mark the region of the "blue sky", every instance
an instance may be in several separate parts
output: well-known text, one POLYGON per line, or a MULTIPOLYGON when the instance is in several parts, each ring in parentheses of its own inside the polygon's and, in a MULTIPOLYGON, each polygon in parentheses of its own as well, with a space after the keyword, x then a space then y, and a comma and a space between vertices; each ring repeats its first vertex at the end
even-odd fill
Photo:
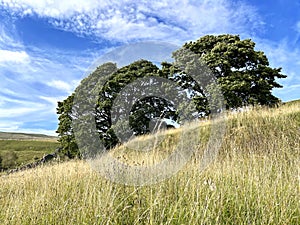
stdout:
POLYGON ((300 99, 300 0, 248 0, 240 1, 218 0, 160 0, 144 1, 126 0, 122 1, 106 0, 0 0, 0 131, 40 133, 54 135, 58 124, 56 112, 57 101, 61 101, 71 94, 82 78, 86 76, 90 67, 96 59, 116 47, 141 41, 163 41, 180 46, 187 41, 196 40, 205 34, 239 34, 242 39, 251 38, 256 44, 256 49, 264 51, 269 59, 271 67, 283 67, 283 73, 289 77, 278 81, 285 88, 273 90, 274 95, 285 101, 300 99))

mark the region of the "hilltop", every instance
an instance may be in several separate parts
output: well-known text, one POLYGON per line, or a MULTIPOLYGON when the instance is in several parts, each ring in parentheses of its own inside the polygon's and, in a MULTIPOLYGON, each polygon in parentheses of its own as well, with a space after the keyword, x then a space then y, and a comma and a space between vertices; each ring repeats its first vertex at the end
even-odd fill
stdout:
POLYGON ((4 132, 0 131, 0 140, 51 140, 56 141, 57 139, 57 137, 56 136, 52 136, 41 134, 22 133, 6 132, 4 132))

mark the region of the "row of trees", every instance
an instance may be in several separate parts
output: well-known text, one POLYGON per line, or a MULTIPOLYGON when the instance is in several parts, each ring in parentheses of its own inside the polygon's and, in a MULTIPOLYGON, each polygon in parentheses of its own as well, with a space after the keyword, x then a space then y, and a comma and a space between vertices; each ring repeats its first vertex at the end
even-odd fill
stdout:
MULTIPOLYGON (((161 68, 146 60, 140 60, 121 68, 117 68, 116 64, 108 63, 101 65, 86 78, 82 80, 81 84, 97 92, 97 101, 94 107, 94 117, 99 138, 107 149, 112 148, 120 142, 120 137, 114 132, 124 125, 123 120, 117 121, 124 114, 128 114, 129 125, 130 129, 129 134, 142 135, 151 132, 150 121, 156 118, 163 118, 181 123, 183 117, 179 112, 180 108, 185 107, 183 99, 191 99, 196 107, 195 117, 201 117, 209 115, 213 110, 208 102, 209 94, 205 87, 198 83, 179 66, 178 62, 190 60, 190 53, 197 55, 208 67, 212 72, 222 91, 227 109, 256 104, 274 106, 281 101, 272 94, 272 89, 282 87, 275 79, 287 77, 281 73, 281 68, 271 68, 265 54, 261 51, 256 51, 254 42, 249 39, 242 40, 236 35, 221 35, 217 36, 207 35, 195 41, 184 44, 182 48, 172 53, 176 63, 161 62, 161 68), (116 106, 118 94, 126 87, 140 78, 148 78, 145 85, 159 85, 159 77, 174 83, 179 87, 177 91, 177 101, 168 99, 153 95, 141 99, 135 98, 137 90, 133 88, 124 95, 123 103, 135 100, 130 107, 130 112, 127 112, 122 104, 116 106), (94 88, 101 78, 105 82, 103 86, 94 88), (119 109, 114 113, 110 113, 114 108, 119 109)), ((80 156, 74 134, 72 121, 76 116, 73 105, 75 92, 66 99, 58 103, 59 125, 57 130, 63 153, 71 158, 80 156)), ((172 86, 165 82, 163 90, 169 90, 172 86)), ((145 93, 151 91, 145 87, 145 93)), ((83 93, 82 98, 88 97, 83 93)))

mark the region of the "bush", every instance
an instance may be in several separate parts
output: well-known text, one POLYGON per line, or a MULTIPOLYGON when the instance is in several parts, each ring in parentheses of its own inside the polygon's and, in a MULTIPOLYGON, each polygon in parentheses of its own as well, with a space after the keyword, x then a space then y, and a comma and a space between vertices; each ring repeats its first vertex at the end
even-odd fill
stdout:
POLYGON ((7 169, 12 168, 16 166, 18 157, 16 153, 13 151, 8 151, 10 152, 6 152, 2 157, 2 167, 3 169, 7 169))

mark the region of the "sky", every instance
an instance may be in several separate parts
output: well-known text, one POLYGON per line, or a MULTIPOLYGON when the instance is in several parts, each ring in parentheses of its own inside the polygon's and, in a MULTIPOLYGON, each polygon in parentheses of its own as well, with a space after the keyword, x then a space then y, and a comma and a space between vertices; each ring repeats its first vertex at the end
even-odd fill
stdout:
POLYGON ((152 41, 164 42, 181 47, 187 41, 194 41, 207 34, 238 34, 243 39, 252 39, 256 44, 255 50, 264 51, 269 60, 271 67, 282 67, 282 74, 287 74, 288 78, 277 80, 284 87, 280 89, 274 89, 273 94, 284 101, 300 99, 300 0, 159 0, 145 1, 127 0, 121 1, 113 0, 0 0, 0 131, 13 132, 39 133, 51 135, 57 135, 55 131, 58 125, 58 121, 56 113, 57 101, 61 101, 71 94, 82 79, 87 76, 97 59, 117 47, 139 42, 152 41))

